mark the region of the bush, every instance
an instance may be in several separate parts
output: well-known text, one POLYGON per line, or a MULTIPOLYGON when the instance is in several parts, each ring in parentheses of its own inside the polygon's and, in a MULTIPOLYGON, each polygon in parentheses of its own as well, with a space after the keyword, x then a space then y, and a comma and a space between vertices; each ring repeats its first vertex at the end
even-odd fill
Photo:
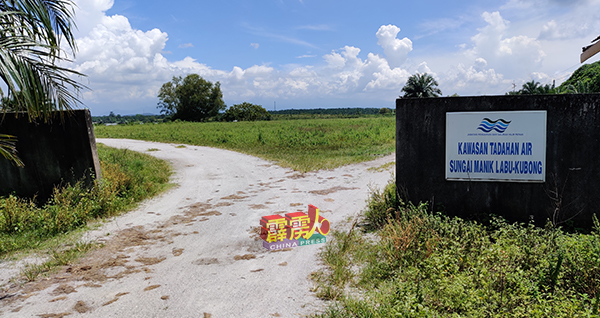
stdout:
POLYGON ((387 224, 389 219, 394 219, 399 203, 397 196, 395 183, 391 182, 382 190, 384 191, 373 190, 367 203, 367 207, 364 213, 364 218, 367 224, 367 228, 372 230, 380 228, 387 224))
POLYGON ((252 121, 267 120, 271 120, 271 114, 264 109, 261 105, 257 105, 245 102, 244 103, 231 106, 230 108, 226 110, 223 116, 223 121, 252 121))

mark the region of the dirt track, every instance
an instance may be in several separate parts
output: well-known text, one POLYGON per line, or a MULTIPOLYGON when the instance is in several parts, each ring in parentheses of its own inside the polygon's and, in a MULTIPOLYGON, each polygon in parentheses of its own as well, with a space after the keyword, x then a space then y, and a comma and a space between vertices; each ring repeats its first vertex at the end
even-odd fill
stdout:
MULTIPOLYGON (((73 317, 81 316, 90 317, 298 317, 315 312, 324 305, 310 290, 313 285, 307 276, 320 267, 316 256, 322 245, 311 245, 275 252, 264 249, 256 231, 261 216, 307 210, 308 203, 317 206, 335 229, 364 208, 370 186, 383 187, 391 177, 391 170, 377 171, 367 168, 378 167, 395 159, 391 155, 370 162, 351 165, 332 170, 301 174, 255 157, 219 149, 193 146, 178 149, 176 144, 166 144, 129 140, 97 139, 102 144, 148 153, 171 162, 175 171, 174 182, 180 185, 159 197, 145 202, 137 209, 113 220, 86 235, 85 240, 105 242, 105 247, 94 251, 89 256, 51 276, 26 285, 20 288, 6 284, 0 290, 0 314, 7 317, 73 317), (152 147, 160 150, 147 152, 152 147)), ((0 261, 0 284, 5 283, 8 274, 19 273, 16 264, 0 261)))

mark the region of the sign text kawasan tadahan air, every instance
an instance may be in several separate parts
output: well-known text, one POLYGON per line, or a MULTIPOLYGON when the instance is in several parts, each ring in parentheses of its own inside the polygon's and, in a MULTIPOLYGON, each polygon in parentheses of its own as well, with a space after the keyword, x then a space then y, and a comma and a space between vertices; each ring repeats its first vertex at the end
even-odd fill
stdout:
POLYGON ((544 182, 546 165, 546 111, 507 111, 503 112, 446 112, 446 150, 445 173, 446 180, 455 181, 498 181, 521 182, 544 182))

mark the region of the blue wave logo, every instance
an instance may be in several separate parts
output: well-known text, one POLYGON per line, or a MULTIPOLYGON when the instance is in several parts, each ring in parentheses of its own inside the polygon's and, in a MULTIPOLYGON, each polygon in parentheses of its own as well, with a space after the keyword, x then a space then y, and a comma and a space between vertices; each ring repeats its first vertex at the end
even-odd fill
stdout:
POLYGON ((484 118, 478 128, 476 128, 486 133, 488 133, 493 130, 498 131, 496 132, 502 133, 506 130, 511 122, 512 121, 507 121, 503 119, 498 119, 494 121, 488 118, 484 118))

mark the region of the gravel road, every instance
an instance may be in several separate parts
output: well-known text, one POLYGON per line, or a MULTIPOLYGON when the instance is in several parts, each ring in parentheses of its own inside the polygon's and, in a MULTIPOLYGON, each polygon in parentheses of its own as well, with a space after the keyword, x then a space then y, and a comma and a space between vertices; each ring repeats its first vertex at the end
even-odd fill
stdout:
POLYGON ((160 196, 144 202, 135 210, 107 221, 85 235, 84 240, 104 242, 105 247, 92 251, 88 256, 48 277, 17 287, 8 279, 18 273, 22 262, 0 261, 0 316, 13 317, 216 317, 301 317, 322 309, 324 305, 311 291, 313 284, 307 276, 322 266, 316 257, 323 244, 298 247, 281 251, 269 251, 263 248, 257 230, 261 216, 299 211, 307 212, 309 204, 317 206, 334 228, 343 226, 364 208, 370 187, 382 187, 392 178, 391 169, 379 171, 372 169, 394 160, 393 154, 368 162, 303 174, 255 157, 221 149, 118 139, 97 139, 100 144, 147 153, 172 163, 175 173, 172 180, 177 186, 160 196))

